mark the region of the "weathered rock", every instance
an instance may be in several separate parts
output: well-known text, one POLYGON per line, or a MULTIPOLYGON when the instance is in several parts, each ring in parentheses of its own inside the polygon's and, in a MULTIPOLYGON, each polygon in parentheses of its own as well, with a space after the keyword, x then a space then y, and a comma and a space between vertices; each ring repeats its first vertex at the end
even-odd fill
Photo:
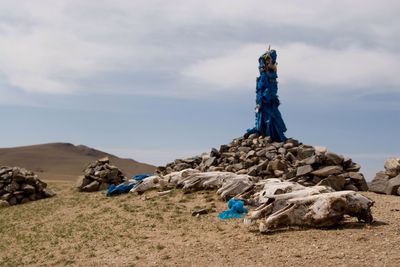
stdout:
POLYGON ((382 172, 378 172, 372 181, 369 187, 369 191, 371 191, 377 193, 385 194, 387 185, 388 185, 389 177, 390 176, 386 175, 384 171, 380 171, 382 172))
POLYGON ((313 175, 324 177, 328 177, 327 176, 341 173, 343 170, 343 168, 339 166, 327 166, 312 172, 313 175))
MULTIPOLYGON (((79 191, 86 192, 92 192, 107 189, 109 184, 117 185, 122 183, 128 180, 116 166, 110 164, 109 158, 103 158, 89 164, 87 168, 83 171, 84 175, 79 177, 77 181, 77 187, 79 191)), ((172 171, 171 165, 176 169, 182 169, 191 168, 191 165, 187 162, 197 162, 201 158, 191 158, 186 160, 177 160, 173 163, 168 164, 168 167, 159 167, 158 170, 168 171, 172 171)))
POLYGON ((310 173, 314 170, 313 169, 311 165, 304 165, 306 166, 301 166, 297 168, 296 176, 302 176, 310 173))
POLYGON ((0 199, 4 206, 8 206, 4 203, 6 202, 10 205, 24 204, 26 202, 54 196, 55 195, 47 195, 45 190, 50 190, 47 188, 47 184, 42 181, 32 172, 23 168, 15 167, 0 167, 0 199))
POLYGON ((389 180, 386 186, 385 193, 388 195, 397 195, 398 188, 400 187, 400 175, 399 175, 395 177, 390 179, 389 180))
POLYGON ((400 160, 396 158, 390 158, 386 160, 384 167, 386 171, 386 173, 389 177, 393 177, 397 176, 400 172, 400 160))
POLYGON ((320 181, 317 185, 324 186, 329 186, 335 190, 335 191, 339 191, 343 190, 346 182, 346 180, 343 176, 339 176, 331 175, 326 178, 320 181))
POLYGON ((326 155, 325 156, 327 161, 334 165, 339 165, 343 163, 344 157, 342 156, 329 151, 328 152, 324 154, 326 155))
POLYGON ((2 208, 10 206, 10 205, 7 201, 3 200, 0 200, 0 208, 2 208))
POLYGON ((92 181, 91 183, 85 186, 80 190, 83 192, 94 192, 99 190, 99 185, 100 185, 98 181, 92 181))
MULTIPOLYGON (((360 166, 350 159, 328 151, 323 147, 315 147, 303 144, 294 139, 289 139, 285 142, 272 142, 270 137, 259 137, 255 135, 246 135, 243 137, 234 139, 230 144, 221 146, 220 150, 212 149, 210 153, 204 153, 199 157, 203 160, 195 164, 193 161, 180 159, 170 163, 163 167, 158 168, 157 174, 166 175, 172 172, 181 170, 188 167, 202 171, 225 171, 265 178, 280 177, 284 179, 293 179, 295 178, 305 185, 314 185, 330 175, 341 175, 350 172, 358 173, 360 166)), ((367 190, 367 183, 362 175, 355 177, 351 179, 345 175, 347 179, 346 184, 352 184, 359 190, 367 190)))

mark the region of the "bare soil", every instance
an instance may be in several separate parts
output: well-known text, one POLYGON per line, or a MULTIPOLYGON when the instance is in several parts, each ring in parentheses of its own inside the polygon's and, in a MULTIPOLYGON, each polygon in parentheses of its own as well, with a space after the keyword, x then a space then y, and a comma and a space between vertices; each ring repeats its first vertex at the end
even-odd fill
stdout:
POLYGON ((260 234, 256 228, 248 228, 238 219, 222 221, 217 218, 217 213, 226 209, 226 203, 219 200, 213 191, 203 191, 184 195, 177 189, 169 195, 159 197, 156 192, 149 192, 143 195, 126 194, 110 198, 106 197, 104 192, 90 193, 80 193, 75 191, 72 183, 56 181, 50 183, 50 187, 55 188, 58 193, 58 197, 32 202, 27 204, 0 209, 0 266, 206 266, 400 266, 400 197, 381 195, 371 193, 362 193, 375 201, 373 212, 376 221, 370 225, 361 224, 350 218, 344 224, 332 229, 285 229, 268 234, 260 234), (191 216, 192 211, 203 207, 215 208, 216 212, 196 217, 191 216))
POLYGON ((123 159, 99 150, 81 145, 77 146, 67 143, 53 143, 49 144, 35 145, 30 146, 11 148, 0 148, 0 166, 17 166, 25 168, 35 172, 41 179, 52 180, 58 180, 75 181, 79 175, 81 175, 84 168, 90 163, 100 158, 108 156, 111 162, 123 171, 129 177, 135 174, 142 173, 153 173, 156 168, 152 165, 141 163, 131 159, 123 159))

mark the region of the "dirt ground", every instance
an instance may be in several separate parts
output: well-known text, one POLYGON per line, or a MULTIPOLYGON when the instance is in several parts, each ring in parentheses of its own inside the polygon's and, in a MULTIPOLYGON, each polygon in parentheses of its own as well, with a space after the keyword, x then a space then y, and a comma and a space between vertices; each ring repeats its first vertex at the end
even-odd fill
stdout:
POLYGON ((79 193, 75 191, 73 183, 57 181, 49 183, 58 193, 58 197, 32 202, 27 204, 0 209, 0 266, 248 266, 400 266, 400 197, 380 195, 369 193, 364 194, 375 201, 373 212, 376 221, 371 225, 366 225, 350 220, 333 229, 286 229, 268 234, 261 234, 254 228, 248 228, 239 220, 220 221, 216 215, 226 208, 226 203, 219 200, 214 192, 208 191, 189 194, 182 194, 178 189, 169 195, 160 197, 153 191, 140 196, 129 194, 108 198, 103 192, 93 193, 79 193), (196 217, 191 216, 191 211, 202 207, 216 208, 216 212, 196 217))

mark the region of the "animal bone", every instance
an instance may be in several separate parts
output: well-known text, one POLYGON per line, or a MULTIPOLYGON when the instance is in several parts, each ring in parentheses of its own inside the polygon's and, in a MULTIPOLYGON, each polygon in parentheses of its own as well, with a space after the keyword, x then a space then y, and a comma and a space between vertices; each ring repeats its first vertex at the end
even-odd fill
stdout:
POLYGON ((374 203, 372 200, 354 191, 341 191, 337 192, 323 193, 304 197, 300 197, 287 200, 287 205, 283 208, 275 212, 266 218, 265 222, 260 224, 260 232, 266 232, 278 228, 288 226, 317 227, 326 227, 335 225, 342 221, 345 215, 357 217, 359 221, 363 221, 368 223, 372 222, 373 218, 371 212, 371 208, 374 203))

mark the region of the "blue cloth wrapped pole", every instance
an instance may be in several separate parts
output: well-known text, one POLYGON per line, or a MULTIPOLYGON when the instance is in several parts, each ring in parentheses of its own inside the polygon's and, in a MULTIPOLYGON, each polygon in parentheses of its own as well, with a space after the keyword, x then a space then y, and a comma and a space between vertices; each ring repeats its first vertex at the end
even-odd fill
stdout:
POLYGON ((270 136, 273 141, 283 142, 287 139, 284 133, 287 129, 278 107, 280 103, 277 93, 278 89, 277 82, 278 77, 277 73, 276 64, 277 54, 275 50, 269 50, 259 58, 259 69, 260 75, 257 79, 256 90, 256 103, 255 128, 247 130, 247 134, 256 133, 262 136, 270 136))

